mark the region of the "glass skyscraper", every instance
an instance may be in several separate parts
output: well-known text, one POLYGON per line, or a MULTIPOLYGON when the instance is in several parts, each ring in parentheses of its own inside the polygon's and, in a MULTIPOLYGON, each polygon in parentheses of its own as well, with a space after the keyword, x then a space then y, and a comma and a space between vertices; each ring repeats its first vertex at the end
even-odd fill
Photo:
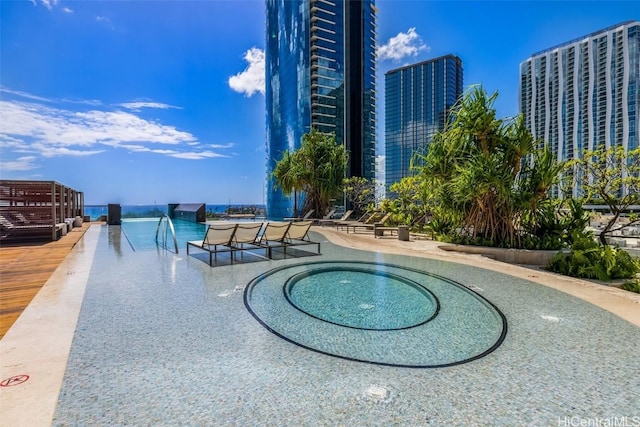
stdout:
POLYGON ((435 133, 443 129, 449 112, 463 92, 463 72, 461 59, 453 55, 448 55, 389 71, 385 75, 385 186, 388 192, 390 185, 414 174, 410 169, 410 162, 415 151, 425 152, 435 133))
MULTIPOLYGON (((639 146, 640 98, 640 22, 628 21, 536 53, 520 64, 519 103, 526 125, 536 139, 541 139, 548 145, 559 160, 581 158, 583 152, 600 147, 623 146, 627 151, 639 146)), ((577 196, 578 190, 577 186, 572 192, 577 196)))
POLYGON ((286 149, 294 151, 300 146, 302 136, 313 128, 325 133, 335 133, 336 143, 343 144, 350 154, 347 175, 375 179, 375 143, 376 121, 375 113, 376 81, 376 12, 374 0, 302 0, 298 1, 278 0, 266 0, 266 101, 267 213, 271 219, 293 215, 293 197, 285 197, 280 190, 275 188, 271 174, 286 149))

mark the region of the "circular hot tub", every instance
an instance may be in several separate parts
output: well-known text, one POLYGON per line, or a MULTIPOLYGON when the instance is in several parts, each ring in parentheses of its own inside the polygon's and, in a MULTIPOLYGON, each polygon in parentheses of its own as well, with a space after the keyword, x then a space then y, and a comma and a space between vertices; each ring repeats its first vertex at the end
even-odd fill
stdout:
POLYGON ((350 328, 381 331, 404 329, 418 326, 427 322, 437 315, 439 304, 437 298, 426 288, 414 281, 390 272, 344 266, 328 266, 299 273, 287 279, 284 286, 285 296, 289 303, 308 315, 327 322, 350 328))
POLYGON ((470 289, 449 279, 416 269, 389 264, 361 262, 324 261, 284 266, 269 271, 253 279, 245 289, 244 302, 251 314, 268 330, 287 341, 314 351, 347 359, 383 365, 422 368, 450 366, 471 361, 489 354, 499 346, 506 335, 507 325, 504 315, 487 299, 470 289))

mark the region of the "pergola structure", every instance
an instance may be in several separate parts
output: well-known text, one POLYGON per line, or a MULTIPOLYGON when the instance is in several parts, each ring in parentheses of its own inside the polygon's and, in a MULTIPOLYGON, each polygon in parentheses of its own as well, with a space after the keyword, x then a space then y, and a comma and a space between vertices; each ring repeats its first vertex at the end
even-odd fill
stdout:
POLYGON ((0 242, 31 240, 56 240, 63 234, 62 230, 77 217, 83 218, 84 204, 84 194, 54 181, 40 181, 0 180, 0 242))

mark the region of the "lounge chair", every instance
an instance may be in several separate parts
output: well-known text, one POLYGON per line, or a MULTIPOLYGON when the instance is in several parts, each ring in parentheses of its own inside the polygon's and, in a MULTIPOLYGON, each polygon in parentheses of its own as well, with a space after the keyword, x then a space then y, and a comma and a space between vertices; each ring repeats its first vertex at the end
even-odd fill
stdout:
POLYGON ((332 218, 336 211, 336 209, 331 209, 328 213, 320 218, 315 220, 315 224, 321 225, 323 222, 332 221, 334 220, 332 218))
POLYGON ((319 225, 325 226, 326 225, 334 225, 338 222, 347 220, 353 212, 353 210, 347 210, 343 215, 342 217, 336 220, 337 219, 333 219, 327 218, 329 219, 323 219, 319 220, 319 225))
POLYGON ((317 245, 317 253, 320 254, 320 242, 314 242, 310 240, 308 233, 313 222, 310 220, 308 221, 292 222, 289 227, 285 241, 286 245, 284 249, 285 249, 285 258, 286 256, 286 251, 287 247, 303 246, 310 245, 317 245))
POLYGON ((242 252, 246 250, 265 248, 260 245, 260 233, 263 227, 263 222, 247 222, 245 223, 238 223, 230 245, 232 247, 234 254, 239 251, 242 252))
POLYGON ((358 232, 355 230, 373 231, 376 225, 383 225, 390 217, 392 213, 386 213, 380 220, 356 224, 347 224, 346 226, 348 234, 351 227, 354 233, 358 232))
POLYGON ((305 215, 301 217, 296 217, 284 218, 284 221, 304 221, 309 219, 310 217, 315 211, 314 209, 310 209, 305 215))
POLYGON ((354 220, 352 219, 350 220, 348 216, 345 220, 339 220, 334 223, 336 229, 340 229, 341 227, 346 226, 350 224, 357 224, 361 223, 363 224, 370 220, 376 213, 372 213, 366 212, 358 218, 354 220))
POLYGON ((286 248, 287 243, 286 240, 289 227, 293 224, 297 224, 294 222, 267 222, 259 241, 260 246, 266 248, 268 258, 272 259, 272 252, 273 248, 280 248, 278 247, 286 248))
POLYGON ((231 252, 231 263, 233 264, 234 260, 233 253, 234 248, 231 246, 236 230, 238 224, 222 223, 224 224, 213 224, 209 225, 205 234, 203 240, 193 241, 187 241, 187 256, 189 253, 189 248, 194 247, 209 253, 209 264, 211 267, 214 255, 217 259, 218 252, 231 252))
POLYGON ((350 225, 356 225, 354 226, 360 225, 373 224, 377 218, 379 218, 380 213, 376 211, 371 212, 366 212, 360 217, 356 220, 349 220, 336 222, 336 229, 346 228, 350 225))

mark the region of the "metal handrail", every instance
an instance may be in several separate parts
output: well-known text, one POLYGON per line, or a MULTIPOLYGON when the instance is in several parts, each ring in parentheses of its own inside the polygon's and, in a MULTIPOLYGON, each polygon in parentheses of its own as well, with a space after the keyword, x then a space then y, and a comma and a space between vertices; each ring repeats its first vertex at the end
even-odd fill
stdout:
POLYGON ((167 248, 167 234, 168 230, 170 230, 173 238, 175 253, 178 254, 178 247, 176 235, 175 230, 173 223, 171 219, 167 214, 163 214, 158 223, 156 231, 155 240, 158 245, 158 236, 160 229, 161 224, 163 223, 163 219, 166 218, 162 243, 162 247, 167 248))

